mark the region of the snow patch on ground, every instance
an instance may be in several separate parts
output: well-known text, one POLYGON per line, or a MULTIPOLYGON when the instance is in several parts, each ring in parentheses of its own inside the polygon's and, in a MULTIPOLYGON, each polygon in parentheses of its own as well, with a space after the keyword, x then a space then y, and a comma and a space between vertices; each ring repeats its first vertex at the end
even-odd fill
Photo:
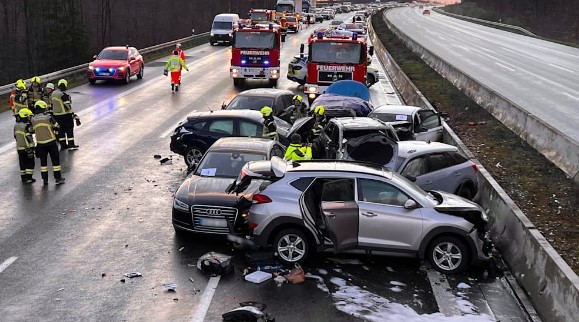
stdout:
POLYGON ((395 272, 395 270, 389 266, 386 267, 387 271, 391 272, 395 272))
POLYGON ((465 313, 466 314, 475 314, 478 312, 477 311, 474 305, 470 302, 464 299, 457 299, 456 302, 457 306, 461 312, 465 313))
POLYGON ((391 287, 390 290, 394 292, 398 293, 402 292, 402 289, 400 287, 396 286, 395 287, 391 287))
POLYGON ((338 273, 342 273, 343 272, 342 269, 334 268, 333 270, 338 273))
POLYGON ((366 266, 362 266, 362 268, 368 271, 370 270, 370 268, 366 266))
POLYGON ((462 289, 470 289, 471 287, 471 286, 465 283, 462 283, 462 282, 458 284, 457 287, 457 288, 462 289))
MULTIPOLYGON (((367 321, 392 322, 404 321, 411 322, 492 322, 492 318, 487 315, 476 315, 468 314, 461 316, 446 317, 442 313, 426 314, 419 314, 411 308, 405 305, 394 303, 382 297, 356 286, 347 285, 347 281, 337 277, 333 277, 329 281, 339 288, 337 291, 331 294, 334 299, 336 308, 341 311, 356 317, 362 318, 367 321)), ((467 301, 462 299, 457 299, 457 304, 464 307, 464 313, 469 308, 475 307, 467 301)))
POLYGON ((330 292, 324 281, 324 280, 321 276, 310 274, 312 273, 306 273, 305 275, 306 279, 309 279, 316 280, 318 288, 328 294, 330 294, 330 292))
POLYGON ((392 285, 405 287, 406 286, 408 286, 406 284, 401 282, 395 281, 390 281, 391 286, 392 285))
POLYGON ((318 272, 323 275, 327 275, 328 273, 328 271, 324 269, 318 269, 318 272))
POLYGON ((329 258, 327 259, 335 263, 353 265, 364 265, 362 264, 364 263, 357 259, 347 259, 333 258, 329 258))

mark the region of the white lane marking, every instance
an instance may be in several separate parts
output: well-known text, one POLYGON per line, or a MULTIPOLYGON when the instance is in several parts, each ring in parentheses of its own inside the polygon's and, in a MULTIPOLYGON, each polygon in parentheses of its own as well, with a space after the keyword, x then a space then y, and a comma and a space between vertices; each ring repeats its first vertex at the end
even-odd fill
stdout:
POLYGON ((448 291, 450 287, 446 278, 446 277, 431 268, 427 268, 427 275, 436 301, 439 308, 439 311, 448 317, 453 316, 457 316, 463 315, 461 311, 456 305, 456 299, 454 295, 448 291))
POLYGON ((555 64, 549 63, 548 65, 559 69, 562 70, 567 71, 567 72, 575 74, 575 72, 569 69, 555 64))
MULTIPOLYGON (((175 123, 175 125, 171 127, 166 131, 160 135, 160 137, 161 139, 165 139, 167 137, 171 134, 172 134, 176 127, 183 121, 178 121, 180 122, 175 123)), ((191 113, 189 114, 197 112, 196 110, 193 110, 189 112, 191 113)))
POLYGON ((220 275, 215 277, 211 277, 208 282, 203 293, 201 300, 199 301, 199 305, 195 314, 195 315, 191 321, 194 322, 203 322, 204 320, 214 295, 220 279, 220 275))
POLYGON ((503 47, 500 48, 502 49, 509 52, 514 53, 518 53, 516 51, 503 47))
POLYGON ((567 93, 563 92, 562 94, 572 99, 579 101, 579 98, 567 93))
POLYGON ((468 52, 472 52, 471 51, 470 49, 466 47, 461 45, 458 45, 456 46, 468 52))
POLYGON ((1 273, 13 263, 17 260, 17 257, 10 257, 1 264, 0 265, 0 273, 1 273))
POLYGON ((516 70, 514 69, 513 69, 500 63, 496 62, 495 63, 495 64, 506 69, 514 72, 516 70))

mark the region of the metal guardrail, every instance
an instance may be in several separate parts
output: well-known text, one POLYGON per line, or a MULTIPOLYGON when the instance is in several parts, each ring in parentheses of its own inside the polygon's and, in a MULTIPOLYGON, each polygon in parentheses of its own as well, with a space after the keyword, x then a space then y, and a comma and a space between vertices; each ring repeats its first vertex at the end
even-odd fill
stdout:
POLYGON ((433 8, 433 11, 445 15, 453 17, 460 19, 473 21, 486 24, 497 26, 504 28, 516 30, 521 32, 529 36, 538 37, 535 34, 519 26, 512 25, 495 22, 472 17, 466 16, 461 15, 447 12, 439 8, 433 8))
MULTIPOLYGON (((198 41, 209 36, 210 32, 200 34, 187 37, 144 48, 139 50, 140 54, 144 56, 147 55, 151 55, 175 46, 178 43, 182 43, 184 48, 189 48, 194 46, 187 46, 198 44, 198 41)), ((87 70, 89 63, 82 64, 39 76, 43 82, 43 83, 54 82, 59 79, 68 77, 72 75, 82 73, 87 70)), ((0 95, 7 95, 12 89, 14 84, 7 84, 9 85, 0 86, 0 95)))

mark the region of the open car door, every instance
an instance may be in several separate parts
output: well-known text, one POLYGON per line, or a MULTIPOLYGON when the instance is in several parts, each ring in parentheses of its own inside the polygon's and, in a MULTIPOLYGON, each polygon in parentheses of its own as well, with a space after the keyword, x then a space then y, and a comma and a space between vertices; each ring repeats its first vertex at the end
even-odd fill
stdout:
POLYGON ((443 129, 441 116, 435 111, 429 110, 421 110, 418 112, 420 119, 420 123, 418 127, 415 131, 416 140, 425 141, 442 142, 443 134, 443 129))

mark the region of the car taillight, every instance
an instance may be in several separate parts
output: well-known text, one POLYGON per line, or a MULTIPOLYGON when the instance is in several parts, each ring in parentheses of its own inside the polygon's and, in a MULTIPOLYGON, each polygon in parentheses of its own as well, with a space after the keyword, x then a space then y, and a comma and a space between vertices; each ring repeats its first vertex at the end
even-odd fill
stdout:
POLYGON ((478 172, 478 168, 476 164, 477 163, 472 162, 472 163, 471 165, 475 172, 476 173, 478 172))
POLYGON ((259 204, 270 203, 273 201, 267 195, 259 194, 254 194, 252 198, 252 203, 255 204, 259 204))

